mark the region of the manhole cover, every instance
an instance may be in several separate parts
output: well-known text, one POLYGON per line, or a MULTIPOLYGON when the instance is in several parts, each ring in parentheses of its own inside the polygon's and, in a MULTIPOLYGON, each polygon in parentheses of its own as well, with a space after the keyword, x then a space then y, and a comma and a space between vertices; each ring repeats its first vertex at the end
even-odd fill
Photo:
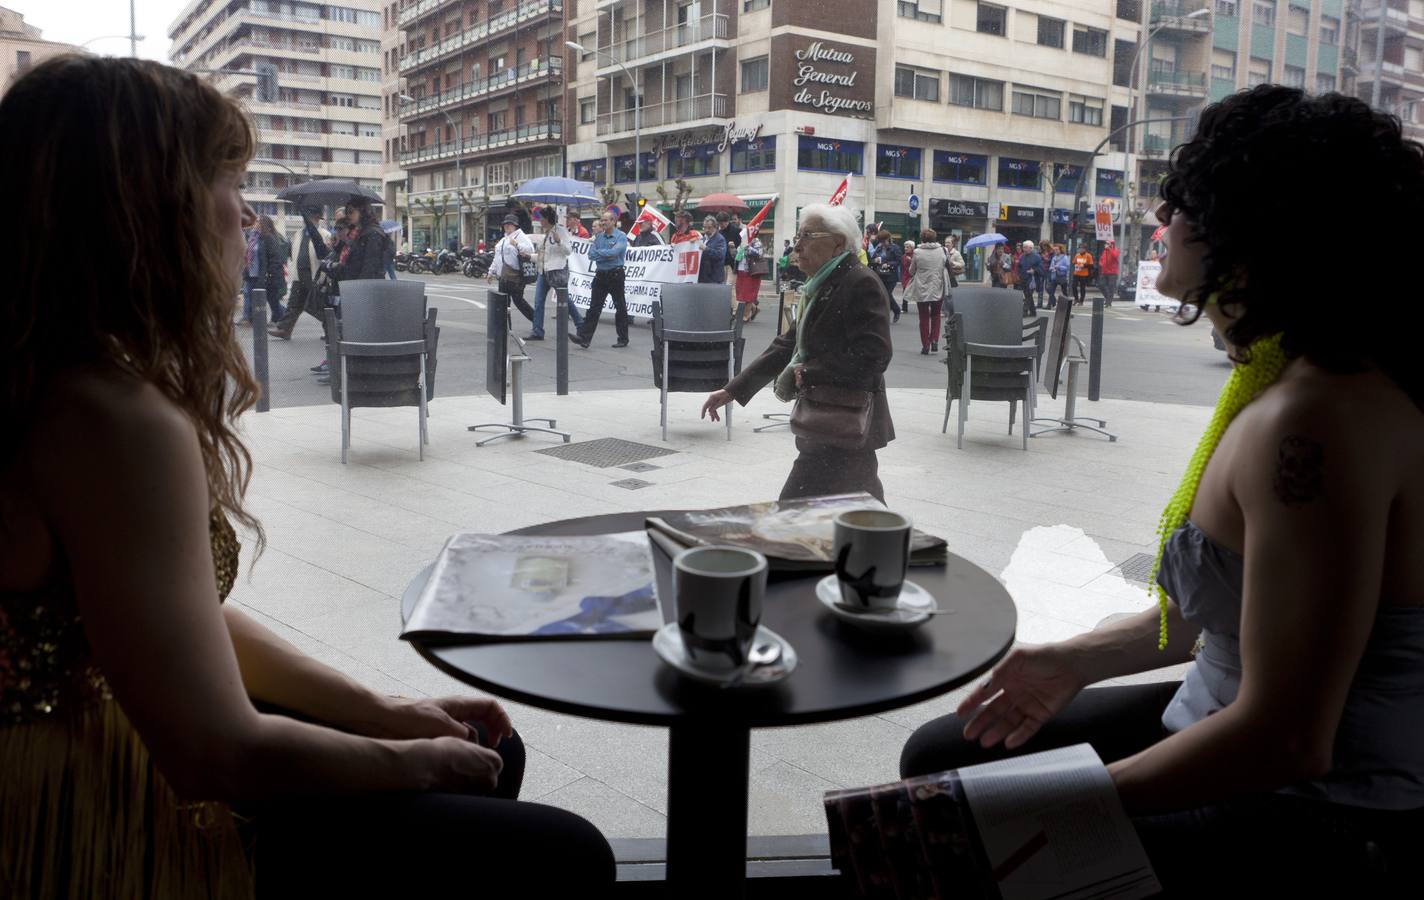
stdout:
POLYGON ((600 468, 622 466, 648 459, 673 454, 675 450, 614 438, 605 438, 568 444, 541 449, 535 452, 600 468))
POLYGON ((1155 558, 1152 554, 1138 553, 1131 557, 1117 568, 1124 579, 1145 583, 1149 583, 1151 571, 1155 558))
POLYGON ((643 472, 659 470, 662 467, 652 464, 640 462, 619 466, 621 469, 633 472, 643 472))
POLYGON ((636 478, 628 478, 610 483, 614 486, 631 490, 636 490, 649 486, 653 483, 636 478))

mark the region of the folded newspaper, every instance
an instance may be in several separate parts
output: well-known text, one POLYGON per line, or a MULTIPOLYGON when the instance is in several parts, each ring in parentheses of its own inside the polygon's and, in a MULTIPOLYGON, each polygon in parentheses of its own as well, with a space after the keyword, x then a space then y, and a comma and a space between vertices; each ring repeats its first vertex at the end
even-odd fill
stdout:
POLYGON ((829 792, 825 795, 833 864, 864 898, 947 900, 969 897, 1008 900, 1087 900, 1092 897, 1131 900, 1160 893, 1160 886, 1105 767, 1091 746, 1083 744, 873 787, 829 792))
POLYGON ((491 641, 596 638, 649 638, 664 623, 658 607, 653 565, 646 532, 634 532, 582 537, 457 534, 447 541, 400 637, 428 642, 474 643, 491 641))
MULTIPOLYGON (((833 539, 835 516, 843 511, 862 509, 887 509, 869 493, 852 493, 675 513, 646 519, 646 524, 684 547, 715 544, 735 546, 758 551, 765 555, 773 569, 784 571, 831 571, 834 566, 833 539)), ((910 564, 914 566, 944 564, 947 552, 945 540, 917 530, 912 532, 910 564)))

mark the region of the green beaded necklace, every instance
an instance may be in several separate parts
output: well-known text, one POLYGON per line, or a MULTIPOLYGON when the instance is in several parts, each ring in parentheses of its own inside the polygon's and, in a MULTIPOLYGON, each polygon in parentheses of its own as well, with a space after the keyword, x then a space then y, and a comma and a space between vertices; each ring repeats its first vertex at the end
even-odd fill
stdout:
POLYGON ((1281 347, 1279 334, 1260 339, 1250 345, 1246 363, 1237 365, 1225 383, 1208 425, 1190 459, 1179 486, 1165 507, 1158 528, 1159 546, 1149 580, 1150 590, 1156 593, 1160 612, 1159 649, 1165 649, 1167 644, 1167 594, 1156 581, 1166 543, 1170 536, 1187 521, 1205 468, 1220 442, 1226 429, 1239 412, 1279 378, 1288 361, 1281 347))

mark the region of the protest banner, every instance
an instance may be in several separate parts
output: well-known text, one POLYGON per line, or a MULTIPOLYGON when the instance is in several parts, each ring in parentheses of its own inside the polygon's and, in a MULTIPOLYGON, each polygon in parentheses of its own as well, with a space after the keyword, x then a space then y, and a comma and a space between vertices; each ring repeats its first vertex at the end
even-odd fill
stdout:
MULTIPOLYGON (((638 247, 628 246, 625 255, 625 299, 629 316, 648 318, 653 317, 653 304, 661 299, 661 285, 669 283, 691 283, 697 281, 701 253, 698 242, 685 244, 638 247)), ((570 242, 568 300, 582 311, 587 311, 591 301, 594 267, 588 256, 592 243, 591 239, 573 238, 570 242)), ((605 298, 604 313, 613 313, 612 301, 605 298)))
POLYGON ((1176 299, 1165 297, 1156 290, 1156 282, 1161 270, 1161 261, 1143 260, 1138 263, 1135 304, 1141 308, 1166 309, 1175 313, 1180 307, 1180 302, 1176 299))

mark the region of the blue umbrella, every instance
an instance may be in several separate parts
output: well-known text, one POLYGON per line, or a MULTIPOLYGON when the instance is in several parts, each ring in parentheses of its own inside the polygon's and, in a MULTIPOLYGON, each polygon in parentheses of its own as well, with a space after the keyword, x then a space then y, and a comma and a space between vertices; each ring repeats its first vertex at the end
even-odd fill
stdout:
POLYGON ((983 246, 1007 242, 1008 238, 1002 234, 994 233, 987 233, 973 237, 965 244, 963 249, 968 250, 983 246))
POLYGON ((595 193, 594 185, 590 182, 583 182, 568 178, 556 176, 548 176, 527 180, 511 195, 512 199, 553 204, 580 205, 601 205, 602 201, 595 193))

